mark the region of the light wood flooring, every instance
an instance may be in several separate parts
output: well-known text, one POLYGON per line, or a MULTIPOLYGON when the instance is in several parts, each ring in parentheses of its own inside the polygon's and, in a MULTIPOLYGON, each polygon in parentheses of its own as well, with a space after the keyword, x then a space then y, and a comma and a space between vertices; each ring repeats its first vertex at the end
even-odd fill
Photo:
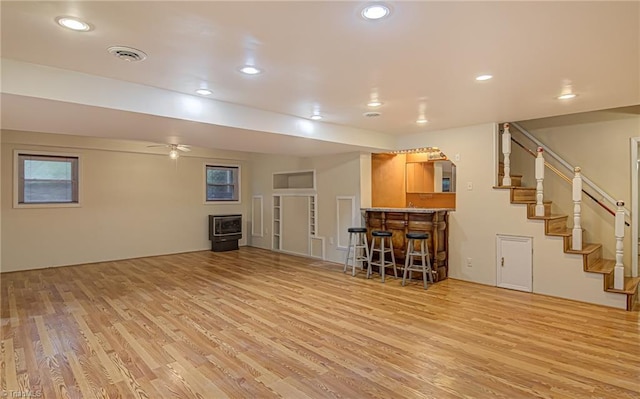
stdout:
POLYGON ((1 275, 1 397, 88 398, 340 398, 640 398, 640 325, 637 313, 447 279, 424 290, 418 280, 405 287, 391 277, 382 285, 378 276, 367 281, 362 272, 355 277, 342 273, 342 266, 245 247, 237 251, 219 253, 201 252, 6 274, 1 275))

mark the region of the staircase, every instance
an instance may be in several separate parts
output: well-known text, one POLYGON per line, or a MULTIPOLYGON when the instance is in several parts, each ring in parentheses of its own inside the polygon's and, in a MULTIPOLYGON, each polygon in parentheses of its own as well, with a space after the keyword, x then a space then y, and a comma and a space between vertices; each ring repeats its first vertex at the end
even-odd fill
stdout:
MULTIPOLYGON (((597 243, 584 243, 581 251, 572 250, 572 230, 566 226, 569 215, 555 214, 551 212, 552 201, 544 201, 544 216, 535 216, 536 194, 536 187, 521 187, 522 176, 511 175, 511 186, 496 186, 495 189, 510 189, 510 203, 515 204, 527 204, 527 219, 544 221, 545 235, 563 237, 563 248, 565 253, 582 256, 583 269, 585 272, 601 274, 603 278, 603 290, 607 292, 626 295, 626 310, 640 310, 638 302, 638 287, 640 283, 640 277, 633 278, 629 277, 624 277, 624 288, 620 290, 614 289, 614 270, 615 260, 602 258, 602 245, 597 243)), ((500 162, 500 172, 504 167, 500 162)), ((502 182, 502 173, 499 181, 502 182)))

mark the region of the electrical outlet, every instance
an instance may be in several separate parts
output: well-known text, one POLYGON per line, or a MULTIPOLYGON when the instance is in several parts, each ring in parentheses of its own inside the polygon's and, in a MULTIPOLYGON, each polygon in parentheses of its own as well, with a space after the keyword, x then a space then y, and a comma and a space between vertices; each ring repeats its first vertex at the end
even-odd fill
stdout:
POLYGON ((456 153, 454 157, 455 162, 456 161, 460 161, 460 153, 456 153))
POLYGON ((467 182, 467 190, 469 191, 473 190, 473 183, 471 182, 467 182))
POLYGON ((472 258, 467 258, 467 267, 472 267, 472 258))

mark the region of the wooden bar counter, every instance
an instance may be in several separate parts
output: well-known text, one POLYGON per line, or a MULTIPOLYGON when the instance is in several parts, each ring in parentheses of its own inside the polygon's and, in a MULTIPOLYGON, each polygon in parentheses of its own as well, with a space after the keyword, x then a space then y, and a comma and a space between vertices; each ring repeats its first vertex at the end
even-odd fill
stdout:
POLYGON ((448 212, 455 210, 451 208, 361 208, 364 215, 369 243, 371 243, 371 231, 376 230, 384 230, 391 231, 393 243, 395 259, 398 266, 404 265, 407 244, 406 233, 411 232, 428 232, 430 236, 428 246, 432 262, 432 269, 438 272, 434 274, 434 281, 439 281, 447 278, 448 274, 448 212))

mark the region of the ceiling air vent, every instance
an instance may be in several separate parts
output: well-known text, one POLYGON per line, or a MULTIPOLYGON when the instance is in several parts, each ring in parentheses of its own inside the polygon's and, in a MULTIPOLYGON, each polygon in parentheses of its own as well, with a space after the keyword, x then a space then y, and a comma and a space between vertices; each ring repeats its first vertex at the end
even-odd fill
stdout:
POLYGON ((113 46, 108 48, 108 52, 122 60, 130 62, 137 62, 145 60, 148 56, 143 51, 129 47, 119 46, 113 46))
POLYGON ((376 111, 368 111, 364 113, 363 112, 363 116, 368 117, 377 117, 381 115, 381 113, 376 111))

